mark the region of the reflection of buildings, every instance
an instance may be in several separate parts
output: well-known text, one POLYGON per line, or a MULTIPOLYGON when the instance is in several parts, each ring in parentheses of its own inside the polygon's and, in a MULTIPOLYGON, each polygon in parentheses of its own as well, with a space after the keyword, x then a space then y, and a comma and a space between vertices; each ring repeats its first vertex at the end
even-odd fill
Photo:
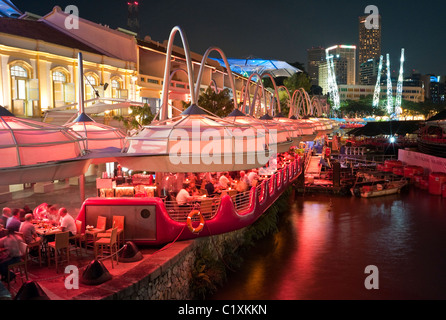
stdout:
POLYGON ((358 25, 359 29, 358 61, 359 80, 359 84, 372 84, 374 79, 370 79, 370 74, 375 74, 375 78, 374 80, 376 83, 376 71, 370 71, 371 63, 367 63, 371 58, 374 62, 377 58, 376 64, 372 67, 378 68, 379 58, 381 54, 381 17, 379 14, 379 21, 377 29, 372 28, 368 29, 365 24, 367 16, 360 16, 358 25))
MULTIPOLYGON (((123 29, 114 30, 79 17, 79 28, 67 29, 65 23, 67 16, 60 7, 56 7, 43 18, 27 13, 18 18, 0 18, 0 104, 19 116, 38 117, 48 110, 77 102, 77 52, 82 51, 84 62, 84 87, 85 101, 97 97, 118 99, 149 103, 154 113, 159 108, 163 81, 166 52, 166 44, 158 43, 147 37, 143 40, 137 39, 134 34, 123 29)), ((211 85, 218 90, 229 87, 229 79, 225 68, 220 66, 218 62, 209 60, 204 71, 201 85, 203 89, 211 85)), ((170 104, 182 110, 181 102, 190 100, 187 75, 177 72, 172 78, 170 98, 170 104)), ((182 48, 174 47, 172 58, 172 69, 186 69, 184 52, 182 48)), ((241 92, 247 81, 245 77, 235 74, 236 97, 240 98, 241 92)), ((196 78, 201 62, 202 56, 191 52, 196 78)), ((128 107, 112 112, 127 115, 128 107)), ((179 113, 171 107, 171 113, 179 113)), ((105 117, 101 113, 98 118, 105 117)))

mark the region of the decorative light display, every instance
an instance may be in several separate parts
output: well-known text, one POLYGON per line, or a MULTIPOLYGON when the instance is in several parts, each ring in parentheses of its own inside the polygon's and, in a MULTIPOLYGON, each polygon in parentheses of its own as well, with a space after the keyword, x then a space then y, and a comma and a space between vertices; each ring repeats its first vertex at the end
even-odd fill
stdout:
POLYGON ((402 86, 403 80, 403 73, 404 53, 404 48, 401 49, 400 67, 398 81, 397 86, 397 90, 395 106, 395 113, 397 116, 402 113, 401 102, 402 104, 402 90, 403 84, 402 86))
POLYGON ((333 55, 329 55, 328 53, 330 49, 329 47, 327 50, 326 48, 326 56, 328 75, 328 82, 329 90, 331 94, 333 102, 333 108, 337 110, 338 109, 340 108, 340 103, 337 84, 336 81, 336 77, 334 68, 333 55))
POLYGON ((387 110, 388 114, 392 114, 393 112, 393 104, 392 89, 392 85, 390 69, 390 61, 389 54, 386 54, 387 75, 387 110))
POLYGON ((377 79, 376 83, 375 88, 373 99, 373 107, 377 107, 379 104, 380 90, 380 86, 382 67, 383 57, 381 54, 378 69, 377 79))

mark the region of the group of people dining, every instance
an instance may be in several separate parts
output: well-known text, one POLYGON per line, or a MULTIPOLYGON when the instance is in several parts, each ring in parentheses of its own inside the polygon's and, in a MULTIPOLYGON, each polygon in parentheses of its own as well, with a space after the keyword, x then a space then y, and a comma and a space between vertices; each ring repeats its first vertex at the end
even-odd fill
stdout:
MULTIPOLYGON (((178 192, 174 191, 176 203, 181 207, 187 207, 204 194, 208 197, 217 197, 226 191, 231 190, 237 194, 249 191, 251 187, 256 187, 262 179, 262 175, 267 176, 271 170, 274 172, 278 169, 282 168, 285 163, 294 160, 294 155, 291 151, 285 153, 279 154, 270 161, 267 166, 259 169, 253 169, 245 171, 220 172, 206 173, 189 173, 184 175, 181 187, 178 192)), ((175 176, 177 182, 179 177, 175 176)))
MULTIPOLYGON (((63 207, 59 208, 53 205, 42 204, 33 211, 26 206, 24 209, 15 209, 11 210, 8 206, 2 209, 2 215, 0 221, 0 273, 3 281, 7 278, 8 266, 19 261, 25 253, 20 251, 20 242, 26 243, 30 249, 29 255, 37 255, 38 246, 44 241, 54 241, 54 233, 50 235, 46 236, 39 235, 37 228, 42 220, 47 225, 55 227, 61 232, 69 232, 70 237, 74 236, 77 230, 74 218, 69 214, 67 209, 63 207)), ((16 277, 12 273, 11 277, 16 277)))
POLYGON ((188 174, 186 179, 184 181, 182 187, 178 192, 175 197, 177 204, 181 207, 187 207, 199 197, 217 197, 226 192, 232 190, 237 193, 242 193, 248 191, 250 187, 255 187, 259 180, 258 169, 254 169, 246 173, 245 171, 235 172, 207 173, 201 175, 194 173, 188 174))

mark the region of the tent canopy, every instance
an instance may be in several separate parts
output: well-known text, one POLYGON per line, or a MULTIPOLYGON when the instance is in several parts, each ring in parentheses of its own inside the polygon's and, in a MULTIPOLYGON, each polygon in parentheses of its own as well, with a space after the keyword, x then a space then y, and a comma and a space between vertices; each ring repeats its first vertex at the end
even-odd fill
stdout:
POLYGON ((52 125, 33 120, 23 119, 16 117, 4 108, 0 106, 0 160, 0 168, 14 167, 26 165, 32 165, 77 158, 83 154, 82 142, 83 138, 69 128, 65 127, 52 125))

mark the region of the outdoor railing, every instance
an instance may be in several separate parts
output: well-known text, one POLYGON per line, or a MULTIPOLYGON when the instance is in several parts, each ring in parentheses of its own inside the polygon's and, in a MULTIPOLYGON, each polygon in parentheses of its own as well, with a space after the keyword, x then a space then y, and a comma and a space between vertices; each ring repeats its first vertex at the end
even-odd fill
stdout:
MULTIPOLYGON (((233 194, 230 194, 231 199, 238 214, 242 215, 251 208, 251 201, 253 201, 252 195, 255 194, 260 203, 262 203, 268 198, 275 195, 279 191, 283 189, 285 185, 301 171, 298 163, 294 164, 290 163, 282 169, 278 171, 274 174, 258 183, 258 184, 255 188, 255 193, 252 192, 252 188, 246 191, 233 194)), ((211 197, 202 198, 185 206, 179 206, 175 200, 168 200, 164 201, 167 213, 172 220, 183 223, 187 221, 188 216, 192 210, 199 210, 205 220, 209 220, 215 217, 221 202, 221 196, 217 196, 211 197)))

